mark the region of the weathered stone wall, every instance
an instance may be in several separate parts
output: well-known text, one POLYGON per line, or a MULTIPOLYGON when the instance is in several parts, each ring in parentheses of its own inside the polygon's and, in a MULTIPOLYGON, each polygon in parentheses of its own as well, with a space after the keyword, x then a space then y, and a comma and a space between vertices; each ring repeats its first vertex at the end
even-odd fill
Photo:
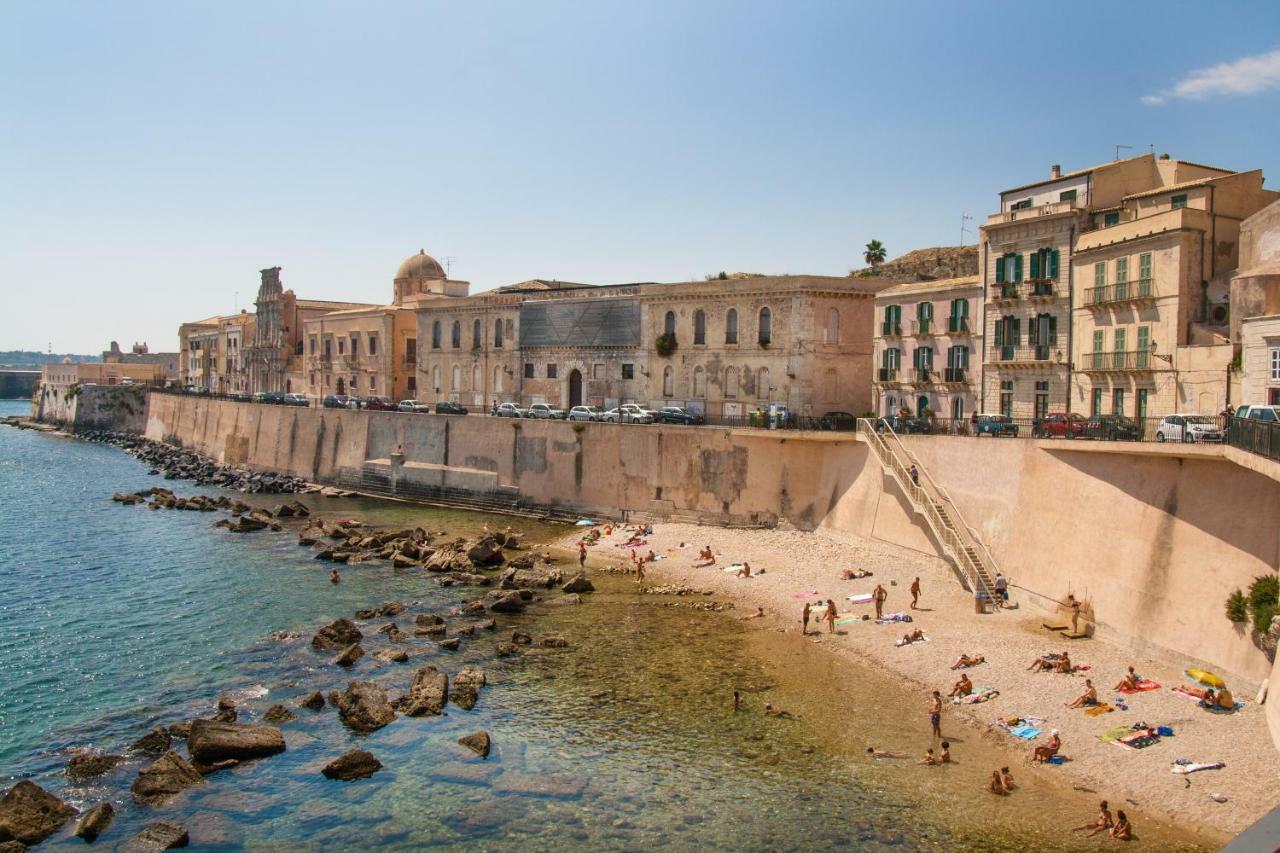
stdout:
POLYGON ((56 394, 47 386, 43 386, 32 402, 32 417, 42 421, 61 424, 76 429, 106 429, 136 433, 143 432, 146 424, 147 394, 144 385, 103 385, 85 384, 62 389, 56 394))

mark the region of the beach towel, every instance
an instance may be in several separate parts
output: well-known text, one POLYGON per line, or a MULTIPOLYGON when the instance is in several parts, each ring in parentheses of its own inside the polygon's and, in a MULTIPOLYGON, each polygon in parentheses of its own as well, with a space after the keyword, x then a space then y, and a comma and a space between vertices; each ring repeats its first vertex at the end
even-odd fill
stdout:
POLYGON ((1132 736, 1135 732, 1128 726, 1118 726, 1095 736, 1104 743, 1112 743, 1126 737, 1132 736))
POLYGON ((791 595, 792 599, 801 600, 820 595, 817 590, 808 591, 808 592, 798 592, 791 595))
POLYGON ((1151 691, 1158 689, 1161 685, 1155 681, 1149 680, 1142 680, 1137 683, 1136 688, 1122 689, 1118 692, 1129 694, 1151 691))
POLYGON ((839 626, 867 621, 870 621, 861 616, 849 614, 837 617, 836 625, 839 626))
POLYGON ((1029 740, 1033 740, 1039 736, 1043 731, 1039 728, 1026 725, 1021 725, 1009 728, 1010 733, 1019 738, 1029 740))
POLYGON ((1143 749, 1158 743, 1161 738, 1157 735, 1149 734, 1145 731, 1130 734, 1115 741, 1116 744, 1135 749, 1143 749))
POLYGON ((999 694, 999 692, 990 686, 983 686, 977 688, 970 694, 966 696, 952 697, 953 704, 975 704, 985 702, 999 694))
POLYGON ((1027 740, 1033 740, 1041 734, 1045 719, 1027 716, 1023 717, 1012 716, 1005 719, 997 719, 996 725, 1016 737, 1027 740))
POLYGON ((726 573, 737 572, 741 571, 743 567, 743 563, 735 563, 723 568, 722 571, 726 573))
POLYGON ((1204 708, 1207 712, 1218 714, 1232 714, 1244 708, 1244 704, 1243 701, 1237 700, 1232 709, 1226 709, 1216 705, 1204 708))
POLYGON ((1224 762, 1202 763, 1190 763, 1180 764, 1176 762, 1171 766, 1171 773, 1184 775, 1205 770, 1218 769, 1225 767, 1224 762))
POLYGON ((864 593, 860 594, 846 596, 846 600, 856 604, 869 603, 873 601, 873 593, 864 593))
POLYGON ((1103 714, 1112 712, 1115 709, 1110 705, 1106 703, 1102 703, 1085 709, 1085 714, 1092 717, 1099 716, 1103 714))
POLYGON ((909 645, 931 641, 928 636, 925 636, 921 639, 909 641, 904 641, 904 639, 900 638, 895 642, 895 646, 899 647, 909 645))
POLYGON ((913 621, 910 615, 900 612, 887 614, 876 620, 877 624, 889 624, 903 622, 909 622, 913 621))

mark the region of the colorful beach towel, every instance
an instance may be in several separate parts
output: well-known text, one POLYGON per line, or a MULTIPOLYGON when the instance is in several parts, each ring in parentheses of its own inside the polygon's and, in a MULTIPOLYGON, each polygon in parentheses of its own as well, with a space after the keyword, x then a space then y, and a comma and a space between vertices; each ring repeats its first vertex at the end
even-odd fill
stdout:
POLYGON ((1160 739, 1159 735, 1150 734, 1145 731, 1132 733, 1115 741, 1116 744, 1129 748, 1138 749, 1143 749, 1158 743, 1160 739))
POLYGON ((1185 775, 1205 770, 1218 769, 1225 767, 1224 762, 1202 763, 1191 763, 1179 764, 1175 762, 1171 767, 1171 772, 1175 774, 1185 775))
POLYGON ((808 592, 801 592, 793 593, 791 597, 797 600, 801 600, 820 595, 817 590, 808 591, 808 592))
POLYGON ((1016 737, 1027 740, 1033 740, 1041 734, 1045 719, 1030 716, 1024 717, 1012 716, 1007 718, 996 720, 996 725, 1016 737))
POLYGON ((1152 680, 1142 680, 1137 683, 1136 688, 1122 689, 1118 692, 1130 694, 1155 690, 1160 688, 1160 684, 1152 680))
POLYGON ((846 596, 846 600, 856 604, 869 603, 873 601, 873 593, 865 593, 846 596))
POLYGON ((1085 711, 1085 715, 1093 717, 1099 716, 1103 714, 1112 712, 1115 709, 1110 705, 1106 703, 1102 703, 1092 707, 1088 707, 1085 711))
POLYGON ((913 621, 911 616, 902 612, 887 614, 876 620, 877 624, 889 624, 903 622, 909 622, 913 621))
POLYGON ((1118 726, 1095 736, 1104 743, 1112 743, 1136 733, 1128 726, 1118 726))
POLYGON ((728 566, 723 568, 722 571, 726 573, 738 572, 742 570, 744 564, 740 563, 733 563, 728 566))
POLYGON ((860 616, 849 614, 847 615, 839 616, 836 621, 836 625, 839 626, 863 622, 864 621, 871 621, 860 616))

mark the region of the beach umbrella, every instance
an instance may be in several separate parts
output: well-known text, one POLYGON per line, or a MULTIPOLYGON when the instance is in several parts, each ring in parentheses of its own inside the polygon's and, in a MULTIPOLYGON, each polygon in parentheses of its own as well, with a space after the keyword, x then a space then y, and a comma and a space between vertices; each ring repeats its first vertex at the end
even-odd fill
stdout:
POLYGON ((595 523, 591 520, 587 519, 579 519, 575 524, 575 526, 582 527, 587 527, 594 526, 595 523))
POLYGON ((1226 686, 1222 678, 1211 672, 1198 669, 1185 670, 1185 675, 1191 679, 1211 687, 1222 689, 1226 686))

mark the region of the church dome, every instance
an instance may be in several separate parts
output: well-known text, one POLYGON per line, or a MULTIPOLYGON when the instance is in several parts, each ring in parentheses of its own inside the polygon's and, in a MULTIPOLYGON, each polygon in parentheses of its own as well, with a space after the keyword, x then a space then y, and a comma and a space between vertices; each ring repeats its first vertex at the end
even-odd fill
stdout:
POLYGON ((395 279, 408 278, 445 279, 446 275, 444 270, 438 261, 431 256, 426 254, 423 249, 417 254, 412 256, 402 263, 396 273, 395 279))

